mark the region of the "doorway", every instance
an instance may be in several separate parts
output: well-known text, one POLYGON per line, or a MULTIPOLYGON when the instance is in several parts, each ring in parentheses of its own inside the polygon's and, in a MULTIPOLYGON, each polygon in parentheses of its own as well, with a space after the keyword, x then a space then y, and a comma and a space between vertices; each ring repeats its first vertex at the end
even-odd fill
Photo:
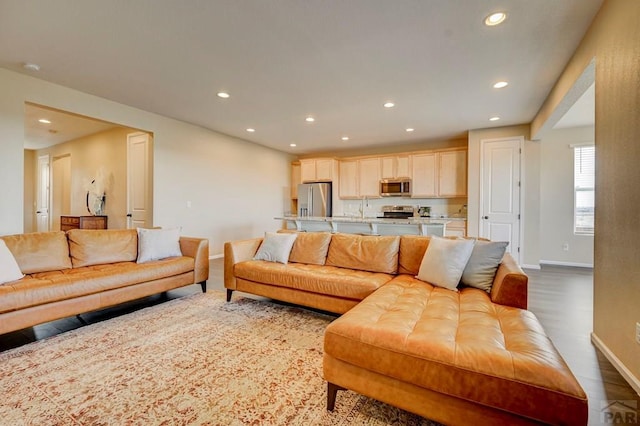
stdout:
POLYGON ((60 217, 63 215, 71 215, 71 154, 58 157, 54 157, 52 162, 51 195, 51 206, 50 204, 51 218, 50 222, 52 230, 60 230, 60 217))

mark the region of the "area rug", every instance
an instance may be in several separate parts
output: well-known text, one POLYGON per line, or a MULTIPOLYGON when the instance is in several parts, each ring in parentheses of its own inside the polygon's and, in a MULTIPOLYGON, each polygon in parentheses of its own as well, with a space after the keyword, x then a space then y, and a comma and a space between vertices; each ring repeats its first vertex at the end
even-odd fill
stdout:
POLYGON ((425 419, 349 391, 339 392, 334 413, 326 411, 326 384, 322 377, 322 339, 324 330, 334 317, 299 308, 246 298, 237 298, 226 304, 223 292, 211 291, 174 300, 0 353, 0 424, 15 425, 380 425, 434 425, 425 419))

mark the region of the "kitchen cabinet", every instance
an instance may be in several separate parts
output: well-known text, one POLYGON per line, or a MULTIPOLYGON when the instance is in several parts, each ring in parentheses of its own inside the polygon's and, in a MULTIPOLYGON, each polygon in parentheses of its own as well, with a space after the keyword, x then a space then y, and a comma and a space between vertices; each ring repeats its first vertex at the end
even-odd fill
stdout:
POLYGON ((301 168, 300 163, 292 163, 291 170, 291 199, 298 199, 298 184, 302 183, 301 178, 301 168))
POLYGON ((361 197, 375 198, 380 197, 380 192, 379 188, 380 182, 380 161, 378 157, 358 160, 358 195, 361 197))
POLYGON ((460 150, 456 151, 438 152, 438 197, 467 197, 467 151, 460 150))
POLYGON ((416 154, 411 156, 411 163, 412 193, 412 198, 422 198, 437 197, 437 170, 436 153, 424 153, 422 154, 416 154))
POLYGON ((400 156, 386 156, 380 158, 381 169, 380 178, 383 179, 389 179, 406 178, 411 176, 410 159, 410 155, 402 155, 400 156))
POLYGON ((411 156, 412 198, 443 198, 466 197, 467 193, 467 150, 451 150, 449 151, 438 151, 429 153, 415 154, 411 156))
POLYGON ((466 237, 466 220, 450 220, 445 227, 444 235, 447 236, 466 237))
POLYGON ((339 197, 343 199, 358 198, 358 164, 357 160, 347 160, 339 162, 339 197))
POLYGON ((380 165, 379 158, 371 158, 355 160, 344 160, 339 162, 339 197, 342 199, 352 199, 366 197, 370 198, 379 197, 380 165))
POLYGON ((334 178, 335 160, 330 158, 319 158, 315 159, 304 159, 300 160, 301 174, 301 178, 302 182, 331 182, 334 178))

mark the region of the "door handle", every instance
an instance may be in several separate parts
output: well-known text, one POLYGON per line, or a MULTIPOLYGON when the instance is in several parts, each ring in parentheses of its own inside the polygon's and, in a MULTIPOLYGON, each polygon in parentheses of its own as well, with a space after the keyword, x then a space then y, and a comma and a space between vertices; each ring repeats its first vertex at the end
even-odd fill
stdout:
POLYGON ((483 219, 485 219, 485 220, 490 218, 488 217, 490 216, 484 216, 483 219))

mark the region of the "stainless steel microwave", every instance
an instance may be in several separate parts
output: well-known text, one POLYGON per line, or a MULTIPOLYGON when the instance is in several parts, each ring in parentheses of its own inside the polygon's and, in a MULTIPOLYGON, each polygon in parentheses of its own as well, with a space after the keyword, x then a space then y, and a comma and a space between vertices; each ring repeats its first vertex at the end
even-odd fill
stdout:
POLYGON ((405 196, 411 196, 411 179, 384 179, 380 181, 380 195, 384 197, 405 196))

